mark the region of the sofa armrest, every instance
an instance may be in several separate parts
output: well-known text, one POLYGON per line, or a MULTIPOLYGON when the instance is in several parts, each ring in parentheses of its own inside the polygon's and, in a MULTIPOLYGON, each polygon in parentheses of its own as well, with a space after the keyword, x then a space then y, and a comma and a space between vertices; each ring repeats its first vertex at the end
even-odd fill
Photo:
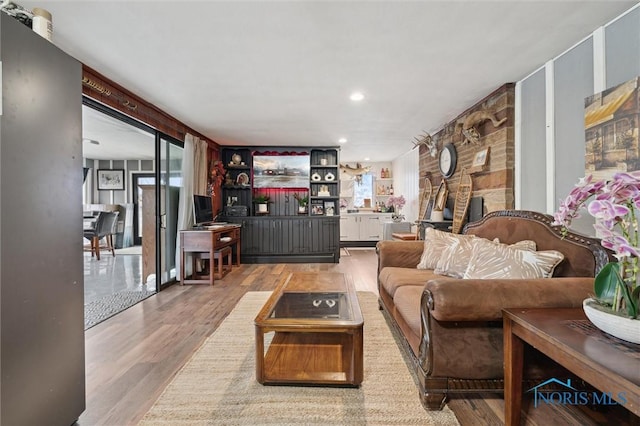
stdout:
POLYGON ((395 267, 415 268, 419 262, 423 251, 424 241, 381 241, 376 244, 376 249, 378 256, 378 273, 382 268, 390 266, 395 267))
POLYGON ((583 300, 593 293, 593 287, 594 277, 558 277, 556 278, 528 279, 508 279, 486 280, 476 279, 442 280, 436 279, 428 281, 425 286, 423 297, 429 298, 427 305, 433 317, 439 321, 498 321, 502 319, 502 308, 540 308, 563 307, 581 307, 583 300))

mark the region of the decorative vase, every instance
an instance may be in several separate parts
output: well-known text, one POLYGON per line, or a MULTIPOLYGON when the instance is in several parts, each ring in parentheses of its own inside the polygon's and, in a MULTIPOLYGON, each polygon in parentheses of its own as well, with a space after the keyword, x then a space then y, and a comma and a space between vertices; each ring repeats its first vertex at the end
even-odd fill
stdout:
POLYGON ((441 222, 444 220, 443 211, 441 210, 432 210, 430 220, 433 222, 441 222))
POLYGON ((267 213, 268 211, 268 204, 258 204, 258 212, 261 213, 267 213))
POLYGON ((600 330, 617 338, 636 344, 640 344, 640 320, 626 317, 609 312, 605 308, 601 306, 592 298, 588 298, 583 301, 583 309, 588 319, 600 330))

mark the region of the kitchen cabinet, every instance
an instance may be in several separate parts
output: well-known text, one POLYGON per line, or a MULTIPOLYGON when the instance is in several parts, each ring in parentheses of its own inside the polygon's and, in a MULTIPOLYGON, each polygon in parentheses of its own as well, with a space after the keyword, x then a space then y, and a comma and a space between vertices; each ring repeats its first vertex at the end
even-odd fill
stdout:
POLYGON ((383 239, 383 223, 391 221, 391 213, 358 213, 356 214, 343 214, 340 218, 340 241, 378 241, 383 239))

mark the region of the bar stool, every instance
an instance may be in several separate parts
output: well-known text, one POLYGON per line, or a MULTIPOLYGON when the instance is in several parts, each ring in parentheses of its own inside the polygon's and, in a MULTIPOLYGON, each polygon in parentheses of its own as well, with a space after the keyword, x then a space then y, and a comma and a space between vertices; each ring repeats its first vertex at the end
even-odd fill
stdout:
POLYGON ((214 274, 215 279, 222 279, 225 275, 231 271, 232 265, 232 248, 228 246, 215 251, 214 254, 214 258, 212 264, 210 267, 211 271, 209 272, 214 274), (226 263, 224 262, 226 257, 226 263))

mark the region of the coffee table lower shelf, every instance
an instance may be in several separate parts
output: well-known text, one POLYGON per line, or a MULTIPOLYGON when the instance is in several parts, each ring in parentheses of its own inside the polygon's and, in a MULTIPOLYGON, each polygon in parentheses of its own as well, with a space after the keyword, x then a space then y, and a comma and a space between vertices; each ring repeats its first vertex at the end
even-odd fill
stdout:
POLYGON ((347 333, 315 332, 275 332, 263 359, 262 377, 258 376, 258 381, 263 384, 291 384, 329 386, 358 386, 362 380, 362 372, 356 372, 357 367, 354 359, 354 335, 347 333))

